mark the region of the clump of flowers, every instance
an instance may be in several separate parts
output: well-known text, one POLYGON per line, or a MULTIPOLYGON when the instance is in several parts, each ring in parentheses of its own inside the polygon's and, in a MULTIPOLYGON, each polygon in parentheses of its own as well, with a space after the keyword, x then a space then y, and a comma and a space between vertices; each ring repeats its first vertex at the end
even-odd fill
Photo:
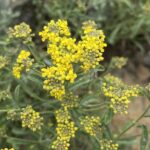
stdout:
POLYGON ((58 123, 68 123, 68 122, 71 118, 71 117, 68 110, 64 109, 60 109, 56 111, 55 112, 55 116, 58 123))
POLYGON ((59 150, 68 150, 70 145, 68 141, 61 139, 63 138, 57 137, 57 139, 53 142, 52 147, 52 149, 59 150))
POLYGON ((110 98, 110 104, 109 106, 113 111, 115 113, 127 114, 128 112, 127 113, 128 106, 130 102, 130 99, 133 97, 137 97, 139 93, 139 91, 138 86, 133 86, 125 85, 120 79, 109 74, 104 77, 104 81, 102 85, 102 90, 105 96, 110 98))
POLYGON ((32 130, 33 131, 35 131, 40 130, 43 124, 43 117, 40 116, 40 113, 35 111, 32 107, 33 106, 28 105, 30 106, 28 106, 25 108, 22 109, 24 110, 20 113, 20 117, 22 121, 22 127, 26 127, 32 130))
POLYGON ((74 122, 70 121, 67 123, 58 123, 56 130, 57 134, 57 136, 64 140, 69 141, 70 141, 71 138, 75 137, 75 133, 77 130, 77 126, 76 128, 74 122))
POLYGON ((94 24, 93 26, 94 22, 88 22, 83 25, 83 29, 84 35, 83 35, 81 40, 77 42, 77 40, 73 38, 70 38, 71 34, 68 27, 67 21, 63 20, 59 20, 56 22, 52 20, 48 24, 48 25, 43 28, 43 31, 39 32, 39 34, 42 38, 43 41, 47 40, 48 41, 48 45, 47 52, 50 56, 52 60, 53 65, 49 67, 45 68, 42 69, 42 78, 43 76, 45 78, 44 82, 44 86, 43 86, 45 90, 49 91, 50 95, 55 97, 56 99, 61 100, 66 93, 65 84, 67 81, 71 83, 73 83, 77 77, 77 73, 75 73, 75 69, 74 68, 75 64, 79 63, 81 68, 86 72, 93 68, 95 68, 103 59, 102 55, 104 51, 104 47, 106 47, 106 45, 104 41, 105 37, 102 31, 101 30, 97 30, 95 25, 94 24))
POLYGON ((118 144, 113 143, 113 141, 111 140, 103 139, 101 140, 100 141, 100 150, 118 150, 119 146, 118 144))
POLYGON ((145 14, 149 15, 150 11, 150 2, 148 1, 147 0, 143 7, 143 10, 145 14))
POLYGON ((57 135, 57 138, 54 142, 53 140, 52 147, 53 149, 60 150, 63 148, 63 149, 68 150, 69 146, 70 146, 69 141, 70 143, 70 139, 75 137, 75 134, 78 129, 75 125, 76 124, 72 121, 71 120, 71 116, 68 110, 63 108, 58 109, 60 110, 55 111, 55 115, 57 123, 56 131, 57 135))
POLYGON ((6 135, 6 126, 2 125, 0 125, 0 136, 6 135))
POLYGON ((3 101, 11 98, 11 95, 9 91, 7 90, 4 90, 0 91, 0 101, 3 101))
POLYGON ((28 43, 32 41, 32 36, 33 38, 34 34, 32 34, 32 31, 29 25, 24 22, 23 22, 19 24, 14 26, 13 28, 9 28, 8 34, 10 39, 16 38, 17 39, 21 39, 24 43, 28 43))
POLYGON ((18 78, 21 78, 21 75, 23 71, 28 72, 33 64, 33 62, 34 60, 30 58, 31 53, 29 51, 25 50, 21 50, 20 54, 18 56, 17 61, 13 68, 13 74, 16 78, 20 79, 18 78))
POLYGON ((91 116, 92 117, 88 116, 84 116, 86 117, 81 120, 81 124, 86 132, 90 135, 93 136, 97 136, 95 135, 100 134, 101 130, 101 126, 100 128, 101 122, 99 117, 91 116))
POLYGON ((120 69, 124 66, 126 65, 128 59, 124 57, 119 57, 115 56, 117 57, 113 57, 110 63, 111 66, 109 66, 113 69, 114 68, 120 69))
POLYGON ((79 103, 79 99, 77 95, 75 95, 71 92, 67 94, 64 96, 62 103, 61 101, 61 105, 65 110, 73 108, 78 107, 79 103))
POLYGON ((53 20, 52 20, 46 25, 48 26, 44 26, 43 31, 39 32, 39 34, 42 38, 42 41, 48 40, 49 41, 57 42, 58 41, 60 36, 70 36, 70 32, 68 26, 67 21, 63 20, 59 20, 56 22, 53 20))
POLYGON ((78 50, 79 50, 81 54, 80 53, 80 58, 79 58, 82 64, 81 67, 84 71, 87 71, 91 69, 96 67, 99 63, 101 61, 104 59, 102 55, 104 51, 105 46, 106 48, 106 43, 104 42, 105 38, 104 34, 102 30, 97 30, 96 25, 93 21, 89 21, 84 23, 82 29, 83 27, 84 36, 83 34, 82 39, 78 44, 78 50))
MULTIPOLYGON (((116 113, 126 114, 131 98, 143 95, 149 98, 150 85, 143 88, 138 86, 130 86, 124 83, 118 78, 107 73, 112 69, 124 67, 127 60, 122 57, 114 57, 106 70, 100 63, 104 59, 103 54, 106 46, 104 34, 102 30, 97 29, 97 25, 92 21, 83 22, 82 29, 82 33, 81 37, 75 38, 72 37, 67 21, 63 20, 53 21, 52 19, 43 29, 39 34, 44 42, 47 44, 47 51, 42 50, 36 55, 35 49, 39 49, 35 46, 40 42, 35 43, 28 43, 32 48, 31 53, 27 50, 21 50, 18 55, 13 66, 13 72, 8 70, 12 70, 10 63, 5 70, 1 72, 2 80, 5 79, 7 81, 1 81, 2 89, 6 89, 11 92, 10 97, 12 99, 9 103, 1 102, 2 106, 0 108, 0 116, 4 116, 0 121, 0 137, 4 143, 9 144, 15 144, 15 148, 23 148, 19 141, 24 141, 30 144, 24 145, 24 149, 43 149, 66 150, 73 149, 116 150, 120 149, 118 144, 121 137, 143 117, 147 113, 150 106, 148 106, 140 117, 131 121, 127 129, 120 129, 115 136, 110 128, 112 119, 116 113), (29 130, 26 134, 18 125, 18 121, 22 123, 22 128, 26 128, 29 130), (19 82, 11 78, 12 73, 18 79, 20 79, 19 82), (86 141, 90 138, 94 146, 92 146, 86 141), (36 58, 36 63, 33 64, 32 56, 36 58), (41 89, 44 88, 48 93, 48 95, 41 89), (14 124, 10 126, 10 121, 14 121, 14 124), (11 126, 15 126, 15 128, 11 130, 11 126), (40 107, 40 112, 36 111, 40 107), (30 71, 26 77, 25 74, 30 71), (24 100, 28 98, 28 102, 24 100), (46 144, 48 141, 50 145, 46 144)), ((13 38, 25 41, 31 42, 32 34, 29 26, 21 23, 10 30, 13 38)), ((0 101, 9 98, 9 96, 6 91, 0 91, 0 101)), ((28 47, 26 44, 21 42, 19 46, 28 47)), ((11 53, 5 56, 15 56, 17 54, 11 53)), ((17 43, 13 43, 9 42, 17 48, 17 43)), ((42 47, 38 45, 40 50, 42 47)))
POLYGON ((7 119, 10 120, 14 121, 18 119, 18 113, 14 110, 9 110, 7 113, 7 119))
POLYGON ((74 74, 72 69, 70 68, 69 72, 68 73, 68 69, 63 67, 64 66, 59 65, 58 66, 54 66, 46 68, 43 68, 42 71, 42 77, 47 78, 44 80, 44 84, 43 88, 48 91, 49 91, 51 96, 53 96, 59 100, 62 100, 63 95, 65 95, 65 88, 64 84, 65 80, 70 80, 70 82, 73 82, 75 77, 77 76, 74 74))
POLYGON ((0 69, 4 68, 9 62, 7 58, 5 57, 0 55, 0 69))

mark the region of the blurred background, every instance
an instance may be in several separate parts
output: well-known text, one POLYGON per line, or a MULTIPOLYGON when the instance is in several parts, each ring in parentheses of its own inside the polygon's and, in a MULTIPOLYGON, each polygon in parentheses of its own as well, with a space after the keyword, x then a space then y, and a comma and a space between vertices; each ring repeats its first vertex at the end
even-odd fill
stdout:
MULTIPOLYGON (((22 22, 28 23, 36 34, 35 43, 39 43, 40 41, 38 33, 47 22, 52 19, 56 20, 59 19, 65 19, 68 21, 71 31, 74 36, 78 38, 81 32, 81 26, 82 22, 89 20, 93 20, 97 23, 98 27, 102 29, 106 35, 106 39, 108 46, 105 52, 105 62, 108 64, 113 56, 122 56, 128 58, 128 64, 122 69, 114 73, 128 83, 145 85, 150 82, 150 0, 0 0, 0 47, 6 44, 2 41, 7 37, 8 28, 22 22)), ((114 119, 113 128, 118 127, 118 123, 120 124, 119 126, 123 125, 127 120, 136 118, 136 116, 140 115, 146 106, 146 102, 143 98, 142 100, 136 101, 131 104, 128 115, 124 117, 116 116, 114 119)), ((142 124, 146 124, 150 126, 150 121, 146 118, 141 120, 142 124)), ((132 129, 129 134, 139 133, 138 129, 132 129)), ((138 150, 138 145, 132 148, 134 150, 138 150)), ((39 46, 39 50, 43 49, 39 46)))

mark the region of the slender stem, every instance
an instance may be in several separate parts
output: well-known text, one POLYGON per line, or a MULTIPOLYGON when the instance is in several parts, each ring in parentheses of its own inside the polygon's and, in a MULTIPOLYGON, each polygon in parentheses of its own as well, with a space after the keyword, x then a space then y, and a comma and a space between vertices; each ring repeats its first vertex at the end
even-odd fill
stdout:
POLYGON ((133 122, 130 126, 123 130, 117 137, 117 139, 118 139, 131 128, 140 120, 143 118, 150 108, 150 103, 148 106, 142 114, 134 121, 133 122))
POLYGON ((0 109, 0 114, 2 112, 15 111, 19 111, 21 109, 2 109, 1 111, 0 109))
MULTIPOLYGON (((128 137, 123 138, 125 139, 119 139, 122 140, 130 138, 136 138, 140 136, 142 136, 142 134, 138 134, 128 137)), ((150 134, 150 130, 148 133, 150 134)))
POLYGON ((34 51, 34 47, 32 47, 28 45, 27 47, 32 54, 34 56, 35 60, 39 61, 40 59, 36 52, 34 51))
POLYGON ((39 142, 39 141, 32 140, 22 139, 8 136, 7 135, 3 136, 0 135, 0 137, 4 138, 11 139, 18 141, 21 141, 25 143, 31 143, 36 144, 42 142, 46 142, 48 140, 43 140, 39 142))
POLYGON ((51 111, 43 111, 45 112, 40 112, 40 114, 49 114, 49 113, 53 114, 55 112, 51 111))

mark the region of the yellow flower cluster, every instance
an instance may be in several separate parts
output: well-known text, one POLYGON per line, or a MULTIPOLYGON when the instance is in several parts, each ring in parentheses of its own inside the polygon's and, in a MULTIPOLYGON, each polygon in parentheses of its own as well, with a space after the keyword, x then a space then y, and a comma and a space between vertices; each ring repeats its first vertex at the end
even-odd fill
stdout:
POLYGON ((75 137, 75 133, 77 129, 77 126, 76 128, 74 122, 70 121, 68 123, 64 122, 66 123, 58 123, 56 130, 57 134, 57 136, 62 137, 60 138, 66 141, 70 141, 70 137, 71 138, 75 137))
POLYGON ((35 111, 32 107, 33 106, 28 105, 30 106, 28 106, 25 108, 23 108, 23 110, 20 114, 20 115, 22 122, 22 127, 26 127, 32 130, 33 131, 35 131, 40 130, 43 124, 43 117, 40 116, 40 113, 35 111))
POLYGON ((91 69, 96 67, 99 63, 101 61, 104 59, 102 55, 104 51, 104 48, 107 46, 105 42, 104 43, 105 38, 104 34, 102 30, 97 30, 95 22, 91 21, 88 21, 83 23, 83 30, 84 34, 81 41, 79 41, 78 45, 78 49, 80 54, 80 58, 79 58, 82 64, 81 66, 85 72, 91 69))
POLYGON ((12 98, 11 97, 11 95, 9 91, 7 90, 4 90, 0 91, 0 101, 4 101, 4 100, 12 98))
POLYGON ((55 112, 55 116, 58 123, 68 123, 68 122, 71 118, 70 114, 69 114, 68 110, 60 109, 56 111, 55 112))
POLYGON ((52 149, 59 150, 68 150, 70 145, 67 141, 64 140, 59 137, 57 137, 57 139, 53 142, 52 147, 52 149))
POLYGON ((61 105, 65 110, 73 108, 78 106, 79 103, 79 99, 77 95, 75 95, 71 92, 69 93, 68 93, 63 97, 63 101, 62 101, 61 105))
POLYGON ((35 35, 31 33, 32 31, 29 25, 24 22, 23 22, 19 24, 14 26, 13 28, 9 28, 8 34, 10 39, 11 38, 12 39, 13 38, 22 39, 24 43, 27 43, 32 41, 32 37, 35 35))
POLYGON ((49 40, 47 41, 52 41, 57 43, 59 40, 60 36, 70 36, 70 32, 68 26, 67 21, 62 20, 58 20, 56 23, 54 20, 51 20, 47 25, 46 27, 45 25, 42 32, 39 32, 39 34, 42 38, 42 41, 49 40))
POLYGON ((124 66, 125 66, 127 62, 127 58, 121 57, 116 57, 118 56, 114 57, 113 57, 110 63, 111 66, 109 66, 113 69, 114 68, 120 69, 124 66))
POLYGON ((52 61, 52 66, 45 68, 42 69, 42 75, 45 79, 43 88, 48 91, 52 97, 53 95, 57 100, 62 100, 62 98, 65 94, 65 82, 67 81, 71 83, 73 83, 77 76, 77 75, 74 70, 74 64, 79 63, 81 67, 84 71, 87 71, 91 69, 96 67, 103 59, 102 55, 104 51, 104 47, 107 45, 103 42, 105 37, 102 31, 96 29, 96 25, 92 25, 95 23, 93 22, 88 22, 83 25, 84 37, 83 35, 81 39, 78 43, 76 39, 69 37, 72 35, 71 34, 68 27, 67 21, 63 20, 59 20, 56 22, 52 20, 52 21, 49 22, 47 26, 44 26, 43 31, 38 33, 42 37, 42 41, 48 40, 48 45, 47 52, 50 56, 52 61))
POLYGON ((95 136, 101 132, 100 124, 101 126, 100 118, 98 117, 93 116, 89 117, 90 116, 86 116, 84 117, 86 118, 82 119, 81 124, 86 132, 90 135, 93 136, 95 136))
POLYGON ((7 148, 2 148, 4 149, 0 149, 1 150, 16 150, 13 148, 9 148, 11 149, 7 148))
POLYGON ((70 65, 70 71, 69 68, 63 68, 63 66, 61 65, 56 65, 58 66, 54 66, 46 68, 42 68, 42 77, 47 78, 44 80, 44 84, 43 88, 51 93, 50 94, 50 95, 55 97, 56 99, 61 100, 62 100, 62 98, 65 93, 65 88, 64 84, 65 80, 70 80, 70 82, 74 82, 75 77, 76 79, 76 74, 73 73, 73 70, 70 65))
POLYGON ((29 51, 23 50, 22 49, 19 55, 18 54, 17 63, 14 65, 13 70, 13 75, 17 78, 19 79, 21 77, 21 73, 24 71, 28 72, 30 69, 33 63, 33 59, 30 58, 30 54, 31 55, 29 51))
POLYGON ((139 90, 138 86, 129 86, 123 83, 120 79, 109 74, 104 77, 104 81, 102 85, 102 90, 105 96, 110 98, 110 107, 113 111, 115 113, 127 114, 128 104, 130 103, 130 99, 133 97, 134 97, 138 96, 139 92, 139 90))
POLYGON ((143 10, 145 14, 149 15, 150 13, 150 2, 148 1, 147 0, 143 7, 143 10))
POLYGON ((4 68, 8 63, 9 62, 7 58, 3 56, 0 55, 0 69, 4 68))
POLYGON ((70 139, 75 137, 75 132, 77 131, 77 127, 75 127, 75 125, 73 121, 71 121, 71 117, 69 111, 64 109, 65 108, 61 108, 55 112, 56 119, 57 123, 58 123, 56 128, 57 138, 52 144, 52 148, 56 150, 62 150, 60 149, 67 150, 68 150, 69 146, 70 146, 69 141, 70 143, 70 139))
POLYGON ((113 143, 113 141, 112 140, 102 139, 104 140, 100 140, 100 150, 118 150, 119 146, 118 144, 113 143))
POLYGON ((9 110, 7 113, 7 120, 12 120, 13 121, 18 119, 18 113, 14 110, 9 110))

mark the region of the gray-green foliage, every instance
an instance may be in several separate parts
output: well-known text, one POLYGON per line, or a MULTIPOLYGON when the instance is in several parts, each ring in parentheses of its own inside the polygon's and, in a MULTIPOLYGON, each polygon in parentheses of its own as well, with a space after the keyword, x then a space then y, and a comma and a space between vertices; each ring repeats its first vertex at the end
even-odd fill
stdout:
POLYGON ((14 18, 15 18, 20 14, 17 12, 14 13, 13 11, 13 7, 14 7, 11 2, 10 0, 0 0, 0 32, 1 34, 5 33, 8 29, 8 25, 9 27, 13 22, 14 18))
POLYGON ((144 45, 150 44, 149 42, 150 40, 150 2, 147 0, 139 0, 135 1, 131 0, 62 0, 50 0, 44 1, 38 0, 34 0, 32 4, 36 5, 38 10, 42 10, 39 12, 44 14, 45 18, 39 17, 39 24, 43 24, 43 22, 47 21, 50 19, 56 19, 63 18, 67 19, 72 26, 73 32, 76 31, 75 34, 79 35, 81 22, 85 21, 86 20, 94 20, 99 26, 103 28, 103 29, 107 35, 109 44, 114 44, 121 41, 124 41, 125 43, 129 41, 130 43, 134 44, 143 51, 144 48, 143 44, 144 45))

